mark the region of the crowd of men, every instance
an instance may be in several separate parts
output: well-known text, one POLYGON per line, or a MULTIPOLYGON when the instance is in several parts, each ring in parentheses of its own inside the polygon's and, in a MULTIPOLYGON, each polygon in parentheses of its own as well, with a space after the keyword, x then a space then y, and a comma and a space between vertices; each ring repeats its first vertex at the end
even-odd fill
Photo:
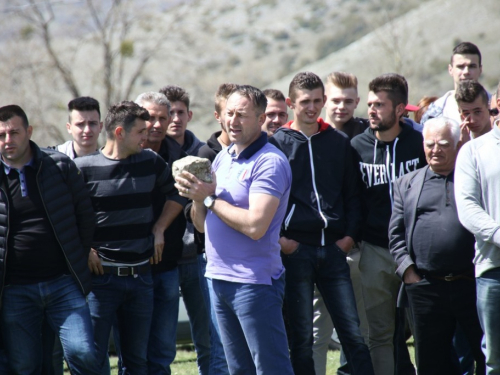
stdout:
POLYGON ((119 374, 170 374, 175 354, 180 288, 189 317, 200 375, 251 374, 325 375, 327 346, 334 327, 342 344, 340 374, 416 375, 500 374, 500 326, 497 319, 500 303, 500 163, 495 161, 500 152, 499 85, 494 100, 478 81, 482 70, 480 50, 468 41, 454 47, 449 66, 455 89, 430 104, 419 124, 409 118, 408 112, 421 108, 408 105, 408 83, 403 76, 391 72, 370 80, 367 119, 353 117, 360 100, 357 79, 352 73, 332 72, 324 82, 313 72, 299 72, 291 81, 287 98, 277 90, 230 83, 221 84, 215 94, 215 118, 221 126, 204 144, 187 127, 193 116, 187 91, 171 85, 110 107, 102 123, 99 102, 88 96, 69 101, 67 128, 71 141, 43 149, 31 140, 33 129, 24 110, 16 104, 0 107, 0 374, 62 375, 64 359, 72 374, 109 374, 108 340, 112 334, 119 359, 119 374), (186 171, 172 178, 172 163, 188 155, 204 157, 212 161, 212 182, 207 182, 186 171), (415 366, 410 362, 406 344, 408 326, 415 339, 415 366), (107 142, 99 149, 98 138, 104 128, 107 142))

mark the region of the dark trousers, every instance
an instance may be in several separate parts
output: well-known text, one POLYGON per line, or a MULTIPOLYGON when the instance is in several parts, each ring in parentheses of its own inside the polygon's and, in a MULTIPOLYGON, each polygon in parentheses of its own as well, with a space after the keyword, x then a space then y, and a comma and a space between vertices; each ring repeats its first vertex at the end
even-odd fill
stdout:
POLYGON ((456 361, 453 357, 452 343, 457 324, 461 327, 471 346, 472 352, 476 362, 476 374, 485 374, 485 358, 481 350, 482 331, 480 326, 476 308, 476 292, 474 280, 461 279, 453 281, 440 280, 429 277, 422 279, 419 283, 405 285, 411 310, 414 318, 415 353, 419 375, 457 375, 461 374, 456 361))

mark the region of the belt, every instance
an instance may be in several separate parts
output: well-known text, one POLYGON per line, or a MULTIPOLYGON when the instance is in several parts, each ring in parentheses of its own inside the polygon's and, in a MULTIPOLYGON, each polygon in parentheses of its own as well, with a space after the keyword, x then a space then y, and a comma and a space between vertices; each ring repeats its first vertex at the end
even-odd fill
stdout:
POLYGON ((151 271, 151 265, 148 263, 142 265, 136 266, 103 266, 104 273, 113 274, 119 276, 133 276, 137 275, 146 274, 151 271))
POLYGON ((423 275, 427 278, 448 281, 465 280, 474 281, 474 273, 473 271, 469 271, 464 273, 456 275, 453 275, 453 273, 448 274, 450 275, 445 276, 441 276, 430 274, 423 275))

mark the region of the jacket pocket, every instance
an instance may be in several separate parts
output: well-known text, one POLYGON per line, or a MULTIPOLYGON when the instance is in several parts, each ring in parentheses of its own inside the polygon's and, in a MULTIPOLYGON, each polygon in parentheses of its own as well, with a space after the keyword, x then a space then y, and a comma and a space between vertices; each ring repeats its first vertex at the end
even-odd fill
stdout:
POLYGON ((289 213, 285 219, 284 225, 284 229, 287 230, 292 217, 296 206, 297 205, 293 204, 289 213))

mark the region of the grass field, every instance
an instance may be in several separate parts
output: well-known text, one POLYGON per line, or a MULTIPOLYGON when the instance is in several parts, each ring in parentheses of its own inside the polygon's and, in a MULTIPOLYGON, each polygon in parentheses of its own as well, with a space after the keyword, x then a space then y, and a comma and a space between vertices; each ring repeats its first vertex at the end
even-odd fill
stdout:
MULTIPOLYGON (((186 346, 179 346, 177 349, 176 359, 171 367, 172 375, 197 375, 198 371, 196 363, 196 354, 192 345, 188 345, 186 346)), ((327 362, 327 371, 326 375, 336 375, 336 371, 339 366, 339 356, 340 352, 336 350, 334 351, 330 350, 328 353, 327 362)), ((117 375, 117 357, 111 357, 111 375, 117 375)), ((414 358, 414 352, 412 338, 408 343, 409 352, 413 363, 415 363, 414 358)))

